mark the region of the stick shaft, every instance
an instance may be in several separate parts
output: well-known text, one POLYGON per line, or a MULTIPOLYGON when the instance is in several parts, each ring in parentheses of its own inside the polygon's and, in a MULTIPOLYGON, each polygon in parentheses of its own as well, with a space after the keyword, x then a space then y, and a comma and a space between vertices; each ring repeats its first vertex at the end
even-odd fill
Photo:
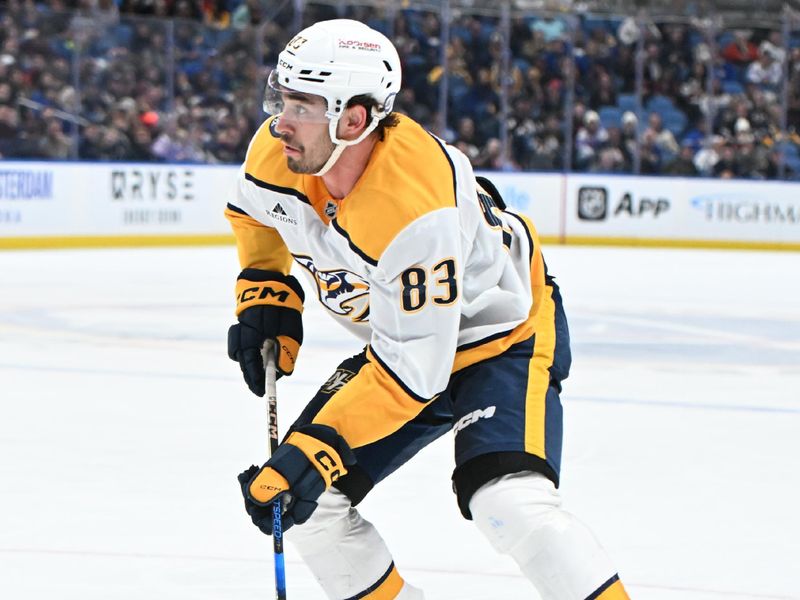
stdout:
MULTIPOLYGON (((268 418, 268 457, 272 456, 279 445, 277 412, 276 369, 275 344, 268 341, 265 345, 264 360, 266 376, 266 387, 268 418)), ((273 541, 275 576, 276 592, 276 600, 286 600, 285 565, 283 547, 282 518, 282 508, 280 497, 273 504, 273 541)))

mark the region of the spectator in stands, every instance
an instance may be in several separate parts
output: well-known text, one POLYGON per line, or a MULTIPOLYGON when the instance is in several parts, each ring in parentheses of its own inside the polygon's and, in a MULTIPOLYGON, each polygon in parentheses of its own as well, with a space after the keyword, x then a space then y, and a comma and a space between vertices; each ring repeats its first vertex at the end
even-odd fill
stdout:
POLYGON ((544 97, 539 108, 541 116, 545 118, 549 116, 555 116, 562 119, 565 102, 565 95, 563 81, 557 78, 553 78, 544 86, 544 97))
POLYGON ((782 65, 775 57, 772 48, 762 46, 758 60, 752 62, 747 68, 745 75, 745 80, 758 86, 762 89, 774 93, 779 92, 779 85, 783 77, 783 69, 782 65))
POLYGON ((137 123, 133 125, 131 137, 131 150, 128 158, 132 161, 137 161, 146 162, 154 160, 156 158, 151 149, 153 142, 151 131, 147 126, 141 123, 137 123))
POLYGON ((608 139, 608 132, 602 125, 597 111, 590 110, 585 112, 583 119, 583 126, 578 129, 575 140, 575 168, 579 170, 589 170, 593 165, 597 158, 597 154, 600 148, 605 144, 608 139))
POLYGON ((477 158, 473 162, 474 169, 499 170, 505 170, 506 166, 504 158, 502 145, 499 139, 495 138, 491 138, 481 151, 477 158))
POLYGON ((597 157, 589 169, 592 172, 605 173, 621 173, 629 171, 629 166, 622 148, 622 141, 620 130, 615 127, 608 128, 608 140, 601 146, 597 152, 597 157))
POLYGON ((727 61, 734 65, 743 67, 754 61, 758 58, 758 49, 756 45, 749 40, 753 32, 745 30, 734 31, 733 39, 722 49, 721 56, 727 61))
POLYGON ((661 171, 662 163, 662 155, 658 145, 653 131, 644 131, 639 148, 640 166, 640 170, 642 174, 657 174, 661 171))
POLYGON ((554 40, 558 40, 563 39, 566 33, 566 24, 562 19, 558 19, 548 16, 535 19, 531 27, 532 31, 541 33, 545 42, 550 42, 554 40))
POLYGON ((151 147, 151 151, 154 157, 167 162, 202 162, 206 157, 201 145, 196 138, 191 138, 186 127, 186 119, 180 118, 175 121, 168 123, 161 133, 155 139, 151 147))
POLYGON ((507 130, 511 138, 512 154, 519 163, 524 166, 531 160, 535 152, 536 141, 535 137, 538 127, 533 115, 534 105, 532 99, 524 95, 520 95, 514 99, 512 110, 507 123, 507 130))
POLYGON ((738 171, 739 166, 737 161, 736 150, 733 145, 727 144, 722 148, 719 159, 713 167, 712 172, 714 176, 722 178, 730 178, 735 177, 739 174, 738 171))
POLYGON ((603 67, 597 66, 588 86, 590 91, 589 104, 592 108, 597 109, 603 106, 614 106, 617 102, 617 93, 613 82, 610 76, 603 67))
POLYGON ((564 138, 562 122, 556 115, 550 114, 545 117, 543 125, 536 135, 536 152, 527 168, 536 170, 555 170, 563 168, 563 158, 564 138))
POLYGON ((16 156, 16 140, 19 129, 19 116, 16 110, 12 107, 6 104, 0 104, 0 159, 5 158, 11 158, 16 156))
POLYGON ((240 29, 250 26, 255 26, 262 23, 264 16, 263 3, 259 0, 243 0, 233 12, 231 16, 231 26, 235 28, 240 29))
POLYGON ((72 141, 65 133, 61 121, 54 116, 52 109, 48 109, 43 112, 42 116, 44 125, 44 130, 38 144, 41 156, 51 159, 59 159, 63 160, 71 157, 72 153, 72 141))
MULTIPOLYGON (((707 136, 718 134, 728 138, 739 163, 733 168, 724 163, 719 173, 775 177, 782 144, 794 144, 793 124, 800 123, 800 47, 789 52, 779 30, 738 31, 717 52, 681 23, 639 25, 635 18, 624 19, 616 33, 590 16, 578 15, 576 32, 569 32, 566 19, 512 15, 511 57, 507 56, 497 19, 460 11, 450 24, 448 71, 437 68, 443 40, 439 13, 410 6, 396 12, 392 27, 403 62, 405 86, 395 106, 431 128, 438 126, 439 86, 445 71, 451 86, 445 136, 451 136, 487 168, 563 168, 565 121, 573 116, 574 164, 579 169, 619 170, 619 152, 628 171, 633 165, 640 145, 643 172, 688 171, 686 145, 699 151, 692 162, 699 171, 710 175, 725 145, 700 142, 707 136), (617 134, 612 127, 598 146, 584 120, 590 110, 623 102, 622 94, 636 94, 636 43, 644 35, 644 107, 653 94, 665 95, 690 123, 680 148, 662 124, 638 133, 634 114, 626 111, 617 134), (789 132, 780 129, 784 118, 778 96, 784 84, 787 88, 789 132), (499 141, 504 126, 508 134, 509 152, 518 161, 506 165, 499 141), (745 118, 753 141, 736 126, 745 118), (570 95, 576 113, 564 115, 570 95), (507 100, 509 114, 501 114, 501 100, 507 100), (784 64, 789 70, 788 80, 781 78, 784 64), (508 58, 511 72, 501 71, 508 58), (470 141, 461 139, 471 128, 470 141)), ((54 119, 52 107, 81 119, 79 157, 100 160, 159 160, 161 156, 184 156, 188 160, 220 161, 245 150, 239 138, 248 137, 261 117, 258 90, 266 76, 258 65, 271 63, 287 39, 285 25, 294 19, 293 3, 264 4, 263 0, 49 0, 11 0, 0 9, 0 155, 62 157, 73 150, 69 120, 54 119), (178 18, 170 42, 165 22, 157 18, 127 19, 128 14, 178 18), (166 136, 163 123, 186 116, 178 130, 166 136), (80 47, 78 74, 73 72, 75 47, 80 47)), ((375 8, 306 3, 304 17, 357 15, 360 20, 380 22, 385 18, 375 8)))
POLYGON ((639 142, 639 127, 637 115, 631 111, 627 111, 622 114, 620 131, 621 143, 620 148, 626 158, 626 162, 632 166, 634 157, 638 152, 639 142))
POLYGON ((203 0, 201 4, 201 9, 203 17, 203 22, 206 26, 218 29, 224 29, 230 26, 231 22, 231 14, 228 8, 228 2, 225 0, 203 0))
POLYGON ((670 162, 666 166, 663 172, 668 175, 682 177, 692 177, 698 175, 698 170, 694 163, 694 157, 695 153, 692 144, 684 142, 681 146, 679 154, 670 162))
POLYGON ((746 131, 737 135, 736 140, 736 166, 735 173, 741 177, 753 179, 763 179, 765 175, 768 165, 768 151, 764 148, 755 144, 755 138, 750 131, 746 131))
POLYGON ((702 99, 705 93, 706 88, 707 76, 704 62, 695 62, 690 65, 689 75, 684 79, 679 87, 676 100, 676 104, 687 116, 688 122, 694 122, 701 118, 703 114, 702 107, 702 99))
POLYGON ((471 161, 476 159, 480 152, 480 144, 476 135, 475 124, 472 118, 468 116, 463 116, 458 122, 456 133, 455 145, 470 158, 471 161))
POLYGON ((668 162, 679 152, 679 146, 672 132, 664 127, 662 118, 660 114, 656 112, 651 112, 648 118, 648 126, 642 136, 650 136, 657 147, 661 156, 668 162))
POLYGON ((703 147, 695 154, 693 161, 696 168, 699 174, 705 176, 712 176, 715 165, 719 162, 723 148, 726 140, 721 135, 713 135, 709 138, 706 138, 703 143, 703 147))

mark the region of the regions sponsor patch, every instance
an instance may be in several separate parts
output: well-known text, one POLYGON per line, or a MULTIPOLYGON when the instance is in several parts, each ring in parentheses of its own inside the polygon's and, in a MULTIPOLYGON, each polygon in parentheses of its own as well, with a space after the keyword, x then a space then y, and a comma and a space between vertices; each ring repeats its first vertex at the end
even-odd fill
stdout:
POLYGON ((298 221, 295 217, 289 214, 287 206, 283 206, 285 205, 278 200, 271 209, 266 209, 267 213, 275 220, 284 223, 292 225, 297 225, 298 221))

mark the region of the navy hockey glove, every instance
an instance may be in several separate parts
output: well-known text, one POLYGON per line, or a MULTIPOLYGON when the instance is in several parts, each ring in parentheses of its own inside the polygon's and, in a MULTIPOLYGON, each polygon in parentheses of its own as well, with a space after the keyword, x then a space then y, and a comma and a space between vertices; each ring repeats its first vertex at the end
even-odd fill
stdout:
POLYGON ((237 280, 236 290, 238 323, 230 327, 228 334, 228 356, 239 363, 245 380, 250 390, 258 396, 265 396, 265 371, 261 351, 266 340, 276 340, 279 351, 277 365, 278 376, 289 375, 293 372, 300 346, 303 340, 302 315, 304 292, 299 282, 292 276, 270 271, 249 268, 243 270, 237 280))
POLYGON ((317 499, 336 480, 347 473, 347 467, 356 463, 355 456, 346 442, 331 426, 311 424, 303 426, 293 431, 278 448, 268 462, 260 468, 253 465, 238 476, 245 502, 245 508, 255 525, 265 534, 271 535, 273 515, 272 504, 278 497, 283 497, 284 507, 282 526, 284 532, 296 523, 304 523, 317 507, 317 499))

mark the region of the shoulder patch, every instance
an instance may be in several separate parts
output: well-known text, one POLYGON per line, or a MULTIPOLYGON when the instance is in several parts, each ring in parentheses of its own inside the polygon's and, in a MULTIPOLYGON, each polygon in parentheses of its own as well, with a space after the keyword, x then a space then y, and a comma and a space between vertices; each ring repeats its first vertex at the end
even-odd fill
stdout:
POLYGON ((275 116, 274 118, 270 120, 268 127, 270 134, 275 138, 280 138, 280 134, 277 132, 276 128, 279 121, 279 116, 275 116))

